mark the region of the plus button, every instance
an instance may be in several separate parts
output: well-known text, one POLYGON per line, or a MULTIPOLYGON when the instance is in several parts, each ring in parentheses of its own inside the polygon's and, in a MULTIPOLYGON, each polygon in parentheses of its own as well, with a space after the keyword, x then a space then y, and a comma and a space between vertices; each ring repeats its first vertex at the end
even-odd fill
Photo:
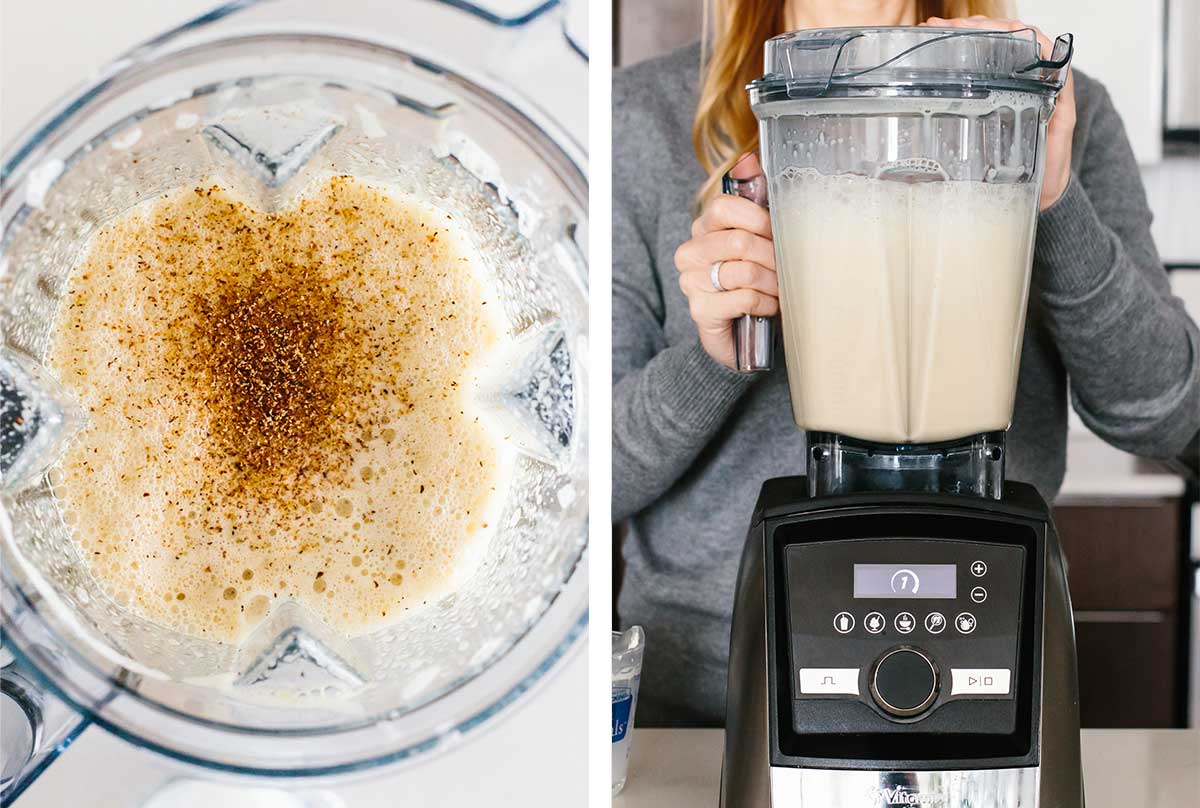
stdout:
POLYGON ((981 561, 975 561, 971 566, 971 572, 976 577, 981 577, 987 573, 987 565, 981 561))

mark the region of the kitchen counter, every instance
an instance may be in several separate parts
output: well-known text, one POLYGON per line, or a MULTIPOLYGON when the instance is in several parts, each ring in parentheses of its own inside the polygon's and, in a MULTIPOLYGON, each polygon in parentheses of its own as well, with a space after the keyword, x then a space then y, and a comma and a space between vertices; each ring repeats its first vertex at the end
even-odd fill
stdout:
MULTIPOLYGON (((1082 737, 1087 808, 1195 808, 1200 791, 1200 730, 1083 730, 1082 737)), ((723 747, 723 731, 715 729, 693 730, 635 729, 628 785, 613 801, 614 808, 690 808, 717 805, 723 747)))

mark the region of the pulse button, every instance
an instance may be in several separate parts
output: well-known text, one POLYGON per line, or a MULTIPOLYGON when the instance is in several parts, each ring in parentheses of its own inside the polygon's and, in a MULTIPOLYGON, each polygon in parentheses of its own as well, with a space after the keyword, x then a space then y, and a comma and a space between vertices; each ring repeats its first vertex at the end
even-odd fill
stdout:
POLYGON ((936 699, 939 688, 939 679, 937 667, 928 656, 914 648, 902 646, 888 651, 876 662, 870 678, 870 692, 875 702, 886 712, 894 716, 904 718, 915 716, 927 709, 936 699))

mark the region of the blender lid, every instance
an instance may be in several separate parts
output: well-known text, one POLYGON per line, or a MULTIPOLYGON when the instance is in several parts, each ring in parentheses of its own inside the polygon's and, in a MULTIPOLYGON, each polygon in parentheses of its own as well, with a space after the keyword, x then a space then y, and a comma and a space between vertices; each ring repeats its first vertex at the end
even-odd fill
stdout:
POLYGON ((1012 32, 914 26, 910 27, 851 27, 803 30, 776 36, 765 43, 765 75, 748 85, 754 103, 828 96, 873 94, 972 96, 992 90, 1024 91, 1053 96, 1062 88, 1073 52, 1073 34, 1064 34, 1055 40, 1051 58, 1043 60, 1033 28, 1012 32))

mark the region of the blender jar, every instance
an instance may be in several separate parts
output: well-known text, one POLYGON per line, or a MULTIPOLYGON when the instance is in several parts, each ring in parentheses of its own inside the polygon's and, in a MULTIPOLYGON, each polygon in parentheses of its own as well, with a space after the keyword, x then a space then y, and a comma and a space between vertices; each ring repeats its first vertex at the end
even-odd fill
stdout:
POLYGON ((10 801, 90 722, 171 758, 222 772, 300 778, 359 771, 440 751, 485 725, 556 668, 586 627, 586 198, 583 109, 577 88, 587 85, 582 33, 570 38, 555 4, 373 3, 282 1, 230 3, 123 56, 90 85, 37 121, 2 166, 0 284, 0 530, 3 584, 3 794, 10 801), (291 602, 279 605, 240 646, 198 638, 150 622, 113 601, 89 574, 53 493, 49 472, 88 417, 44 362, 69 274, 99 227, 143 200, 208 178, 232 186, 269 212, 313 177, 344 173, 415 196, 462 222, 503 309, 507 348, 475 393, 516 447, 498 526, 476 564, 454 591, 365 636, 343 637, 291 602), (564 81, 543 81, 549 64, 564 81))
POLYGON ((1011 419, 1020 357, 1043 164, 1045 129, 1071 56, 1071 36, 1058 39, 1051 57, 1043 59, 1034 33, 906 27, 805 30, 773 38, 765 46, 766 74, 749 85, 750 102, 760 125, 761 158, 768 188, 779 278, 784 349, 795 422, 814 434, 809 450, 817 460, 829 434, 887 447, 931 446, 968 439, 967 454, 986 460, 1001 443, 1011 419))

